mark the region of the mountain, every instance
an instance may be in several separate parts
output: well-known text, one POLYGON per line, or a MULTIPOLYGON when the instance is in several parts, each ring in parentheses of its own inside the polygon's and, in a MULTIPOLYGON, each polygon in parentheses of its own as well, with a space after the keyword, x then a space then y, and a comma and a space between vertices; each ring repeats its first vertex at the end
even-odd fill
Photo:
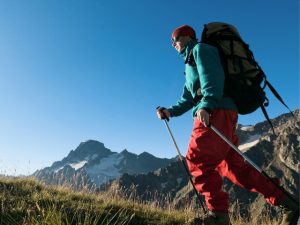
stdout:
POLYGON ((125 173, 130 174, 141 174, 153 171, 159 168, 164 167, 172 161, 172 159, 164 159, 158 158, 148 153, 144 152, 138 155, 128 152, 126 149, 119 153, 113 152, 105 147, 103 143, 93 140, 89 140, 80 144, 76 149, 71 151, 68 156, 59 161, 55 162, 49 167, 36 171, 33 176, 40 180, 44 181, 47 184, 57 184, 61 185, 64 184, 76 188, 80 188, 84 187, 89 188, 93 186, 99 187, 113 179, 115 179, 125 173))
MULTIPOLYGON (((274 135, 268 122, 264 122, 251 126, 245 126, 239 125, 237 129, 237 134, 240 139, 240 144, 239 148, 242 149, 249 158, 272 177, 279 178, 281 183, 287 191, 295 195, 299 192, 299 173, 300 163, 299 159, 300 141, 299 121, 300 117, 300 110, 296 110, 293 117, 289 114, 284 114, 272 120, 275 130, 276 135, 274 135)), ((189 183, 188 178, 181 162, 177 160, 166 167, 146 174, 137 174, 133 175, 125 174, 113 181, 113 184, 118 186, 122 189, 127 189, 135 185, 136 194, 140 199, 148 201, 151 200, 159 201, 163 205, 166 198, 178 207, 186 207, 187 203, 197 204, 197 200, 195 196, 194 191, 189 183)), ((242 213, 253 213, 253 215, 265 215, 266 209, 270 207, 265 202, 263 197, 255 193, 251 193, 233 184, 224 177, 224 189, 230 194, 231 202, 235 203, 234 207, 238 207, 242 213)), ((271 213, 277 214, 277 208, 272 208, 271 213)))

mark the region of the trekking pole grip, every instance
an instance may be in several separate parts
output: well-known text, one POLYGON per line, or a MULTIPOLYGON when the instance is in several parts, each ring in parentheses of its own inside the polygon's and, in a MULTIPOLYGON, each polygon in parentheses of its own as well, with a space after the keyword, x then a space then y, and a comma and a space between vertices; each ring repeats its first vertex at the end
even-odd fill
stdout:
POLYGON ((163 119, 169 122, 169 119, 165 114, 163 110, 167 109, 166 108, 158 106, 157 105, 156 110, 162 112, 163 116, 162 119, 163 119))

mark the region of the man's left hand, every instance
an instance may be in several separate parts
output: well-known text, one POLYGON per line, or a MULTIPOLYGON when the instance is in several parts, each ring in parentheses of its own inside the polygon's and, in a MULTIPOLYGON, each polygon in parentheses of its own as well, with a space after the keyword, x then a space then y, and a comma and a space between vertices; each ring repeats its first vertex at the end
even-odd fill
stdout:
POLYGON ((209 123, 209 119, 210 115, 209 114, 206 110, 202 109, 199 109, 196 114, 198 119, 203 123, 205 127, 208 127, 209 123))

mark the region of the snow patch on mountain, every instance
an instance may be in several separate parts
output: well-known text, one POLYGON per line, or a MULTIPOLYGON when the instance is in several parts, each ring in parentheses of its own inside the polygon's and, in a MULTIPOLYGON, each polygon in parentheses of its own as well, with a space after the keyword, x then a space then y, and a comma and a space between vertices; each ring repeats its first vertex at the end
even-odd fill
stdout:
POLYGON ((90 174, 97 174, 100 172, 105 175, 107 175, 115 177, 119 175, 120 175, 119 169, 116 166, 120 163, 123 158, 123 156, 119 154, 115 153, 105 158, 101 159, 99 163, 88 168, 87 171, 90 174))
POLYGON ((83 161, 75 163, 68 164, 74 169, 75 169, 75 171, 81 168, 87 163, 89 162, 87 160, 83 160, 83 161))
POLYGON ((87 168, 86 169, 86 170, 88 174, 94 181, 96 183, 99 185, 117 177, 121 175, 120 168, 119 170, 118 166, 124 157, 121 154, 115 153, 111 155, 102 159, 98 163, 87 168))
POLYGON ((252 147, 259 143, 259 138, 260 140, 261 135, 257 134, 255 134, 248 137, 248 138, 243 144, 239 145, 239 149, 244 152, 246 151, 252 147))
POLYGON ((241 125, 240 130, 245 131, 253 131, 254 127, 249 125, 250 126, 242 126, 241 125))
POLYGON ((65 167, 63 166, 59 168, 54 171, 56 173, 63 169, 65 167))

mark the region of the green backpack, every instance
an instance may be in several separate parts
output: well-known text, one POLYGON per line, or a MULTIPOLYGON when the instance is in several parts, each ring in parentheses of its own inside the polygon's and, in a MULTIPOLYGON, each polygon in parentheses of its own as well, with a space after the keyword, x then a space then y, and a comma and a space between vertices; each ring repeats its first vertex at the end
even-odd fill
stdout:
MULTIPOLYGON (((237 105, 238 113, 243 115, 251 113, 260 108, 261 108, 266 118, 274 131, 273 127, 265 108, 269 103, 264 90, 266 86, 267 86, 281 103, 286 106, 291 113, 291 111, 271 84, 267 81, 265 73, 263 71, 255 60, 252 52, 249 48, 249 45, 243 41, 237 29, 232 25, 219 22, 213 22, 204 25, 200 42, 214 46, 218 49, 225 75, 225 81, 224 94, 231 97, 237 105)), ((190 53, 187 62, 191 61, 193 57, 190 53)))

